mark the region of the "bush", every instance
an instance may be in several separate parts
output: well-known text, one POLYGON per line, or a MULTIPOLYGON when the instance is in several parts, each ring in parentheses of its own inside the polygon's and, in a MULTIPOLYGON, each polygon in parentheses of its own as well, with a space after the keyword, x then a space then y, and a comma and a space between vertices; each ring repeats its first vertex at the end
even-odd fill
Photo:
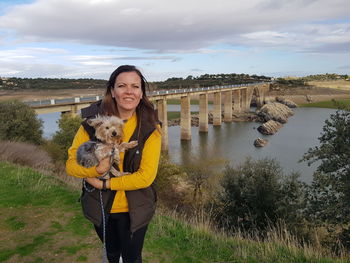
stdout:
POLYGON ((300 210, 303 206, 304 184, 298 180, 299 174, 293 174, 285 177, 280 166, 274 159, 269 159, 253 160, 248 157, 244 163, 236 168, 229 166, 224 170, 224 176, 222 182, 222 186, 223 190, 218 194, 214 207, 216 211, 216 218, 221 226, 230 229, 240 229, 246 232, 255 232, 259 231, 262 234, 271 227, 275 227, 281 220, 290 226, 297 223, 301 215, 300 210))
POLYGON ((42 143, 43 125, 41 120, 37 118, 37 116, 34 110, 24 103, 16 100, 9 101, 4 101, 0 102, 0 140, 9 141, 27 142, 37 144, 37 145, 42 143))
POLYGON ((186 201, 189 190, 186 183, 184 179, 185 175, 182 169, 179 165, 174 164, 170 162, 167 156, 162 155, 160 159, 157 176, 155 182, 155 184, 160 203, 160 205, 168 209, 172 210, 177 209, 183 211, 184 209, 187 210, 186 206, 187 206, 186 201))
POLYGON ((47 143, 45 147, 50 154, 53 159, 57 161, 66 161, 68 157, 68 150, 71 145, 75 135, 81 124, 82 120, 80 116, 71 117, 69 114, 63 114, 61 118, 59 119, 58 123, 59 129, 53 136, 52 140, 47 143))

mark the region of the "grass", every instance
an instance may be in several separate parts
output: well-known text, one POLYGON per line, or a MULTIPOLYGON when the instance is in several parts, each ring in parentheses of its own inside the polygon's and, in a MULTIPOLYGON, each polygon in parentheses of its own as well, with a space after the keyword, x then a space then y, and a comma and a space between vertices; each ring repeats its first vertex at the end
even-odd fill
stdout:
MULTIPOLYGON (((43 175, 29 168, 19 166, 4 162, 0 162, 0 227, 1 231, 0 244, 0 262, 51 262, 101 262, 101 244, 93 230, 92 226, 82 215, 80 206, 77 202, 79 191, 72 189, 61 181, 55 178, 43 175)), ((323 256, 321 252, 295 245, 290 238, 282 238, 276 235, 266 242, 245 239, 238 235, 234 237, 228 237, 221 233, 213 233, 206 217, 193 218, 191 222, 185 222, 173 214, 159 211, 151 223, 146 236, 144 252, 144 262, 148 263, 225 262, 245 263, 266 262, 282 262, 343 263, 350 261, 323 256)))
POLYGON ((0 227, 1 231, 0 246, 0 262, 75 262, 78 258, 81 262, 86 256, 92 253, 100 256, 100 245, 97 238, 91 238, 95 235, 91 225, 82 216, 79 205, 77 201, 79 193, 57 179, 52 177, 46 176, 30 168, 18 166, 4 162, 0 162, 0 227))
MULTIPOLYGON (((331 101, 323 101, 311 103, 301 104, 300 103, 299 107, 306 107, 323 108, 327 108, 336 109, 338 108, 335 104, 333 100, 329 100, 331 101)), ((341 99, 339 100, 335 100, 338 102, 345 105, 349 108, 350 106, 350 99, 341 99)))
POLYGON ((284 237, 279 236, 275 233, 266 241, 255 241, 248 239, 242 238, 239 234, 233 237, 228 237, 224 234, 210 231, 208 226, 204 226, 199 222, 186 223, 169 215, 155 216, 155 218, 149 228, 145 245, 146 251, 152 251, 152 255, 148 254, 145 262, 172 262, 176 263, 189 262, 197 263, 214 262, 256 263, 273 262, 287 263, 292 262, 317 262, 321 263, 342 262, 350 262, 349 260, 343 259, 344 260, 322 256, 320 252, 307 247, 303 248, 297 245, 290 236, 284 237))

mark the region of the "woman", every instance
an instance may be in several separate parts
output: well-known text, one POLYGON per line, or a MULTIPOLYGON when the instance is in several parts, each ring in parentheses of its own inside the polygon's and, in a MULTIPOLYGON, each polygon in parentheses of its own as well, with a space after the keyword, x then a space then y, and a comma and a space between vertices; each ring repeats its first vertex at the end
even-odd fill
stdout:
POLYGON ((124 65, 119 67, 112 73, 108 82, 104 99, 81 111, 84 118, 94 118, 97 114, 114 115, 124 120, 124 142, 137 140, 139 145, 120 154, 119 171, 131 173, 124 176, 111 178, 104 182, 97 178, 110 170, 110 158, 103 159, 96 167, 86 168, 79 165, 76 160, 76 152, 79 146, 93 137, 91 129, 85 122, 79 129, 68 152, 69 156, 66 165, 66 170, 69 175, 84 178, 92 186, 98 189, 109 189, 113 192, 111 206, 107 217, 106 227, 95 226, 96 231, 101 240, 103 240, 103 232, 107 233, 105 238, 108 262, 118 262, 121 255, 124 262, 142 262, 141 254, 146 230, 155 210, 156 197, 152 185, 157 172, 161 146, 161 136, 157 118, 153 105, 146 96, 146 81, 142 74, 135 66, 124 65))

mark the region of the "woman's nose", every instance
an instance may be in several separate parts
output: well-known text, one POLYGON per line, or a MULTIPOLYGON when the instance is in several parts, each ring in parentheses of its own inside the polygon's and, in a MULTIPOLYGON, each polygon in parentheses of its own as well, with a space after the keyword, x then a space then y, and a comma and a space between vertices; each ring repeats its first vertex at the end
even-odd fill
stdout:
POLYGON ((133 90, 131 86, 127 86, 126 89, 126 93, 130 94, 130 92, 131 94, 133 90))

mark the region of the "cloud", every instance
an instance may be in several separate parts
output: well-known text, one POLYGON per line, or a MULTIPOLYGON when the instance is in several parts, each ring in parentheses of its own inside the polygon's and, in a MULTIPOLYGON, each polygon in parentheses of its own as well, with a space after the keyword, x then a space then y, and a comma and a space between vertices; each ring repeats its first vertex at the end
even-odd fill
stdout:
POLYGON ((109 61, 111 62, 116 60, 119 61, 135 61, 141 60, 145 61, 160 60, 167 60, 173 62, 177 61, 181 59, 180 57, 172 56, 125 56, 103 55, 80 55, 78 56, 71 56, 70 55, 69 60, 80 63, 85 64, 91 64, 93 63, 101 65, 101 63, 108 63, 105 61, 109 61))
MULTIPOLYGON (((219 0, 215 2, 210 1, 184 0, 172 1, 138 0, 131 1, 123 0, 116 1, 108 0, 38 0, 30 4, 17 5, 7 11, 0 19, 0 28, 11 31, 16 37, 24 39, 52 41, 70 41, 78 43, 151 50, 159 52, 170 51, 181 51, 202 49, 220 43, 228 43, 232 45, 251 45, 274 46, 284 44, 288 47, 294 43, 303 43, 310 41, 309 45, 318 45, 318 42, 327 41, 325 37, 314 40, 303 32, 299 35, 301 25, 316 23, 330 19, 339 19, 348 17, 347 0, 333 0, 331 5, 328 0, 301 0, 297 1, 277 0, 264 1, 260 0, 238 1, 219 0)), ((348 29, 349 23, 345 23, 348 29)), ((316 35, 320 33, 315 31, 316 35)))

